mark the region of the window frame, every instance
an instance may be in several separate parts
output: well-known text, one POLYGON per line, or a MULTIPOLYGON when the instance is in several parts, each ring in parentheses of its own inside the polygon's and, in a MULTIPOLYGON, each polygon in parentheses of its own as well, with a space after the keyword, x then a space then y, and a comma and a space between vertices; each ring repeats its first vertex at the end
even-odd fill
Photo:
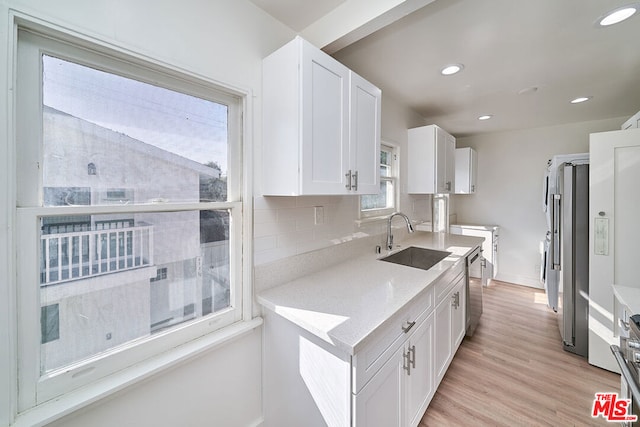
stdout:
POLYGON ((362 210, 362 195, 358 197, 358 204, 359 218, 362 220, 384 218, 396 211, 399 201, 399 190, 398 186, 399 176, 399 148, 396 144, 384 141, 381 141, 380 146, 380 152, 387 151, 391 153, 391 165, 390 176, 386 177, 380 176, 380 182, 386 181, 392 183, 393 189, 393 194, 392 198, 394 206, 390 207, 366 210, 362 210))
MULTIPOLYGON (((229 155, 229 163, 238 167, 234 183, 230 183, 227 202, 170 203, 159 205, 100 205, 76 207, 43 207, 38 205, 42 195, 41 173, 29 176, 20 168, 25 112, 17 102, 19 95, 13 91, 9 106, 10 126, 9 133, 11 143, 6 161, 9 181, 15 188, 9 200, 9 209, 15 209, 9 219, 14 224, 8 249, 12 257, 8 263, 14 279, 8 285, 7 294, 15 296, 18 305, 7 315, 10 333, 9 341, 13 350, 0 355, 0 361, 5 360, 10 368, 9 377, 15 381, 9 400, 10 419, 53 420, 74 408, 83 406, 157 372, 224 343, 260 325, 261 318, 253 318, 251 271, 252 259, 252 190, 250 125, 251 92, 217 82, 173 66, 64 29, 31 21, 12 12, 13 31, 9 37, 13 48, 9 76, 15 88, 19 69, 18 31, 26 31, 70 49, 74 54, 64 57, 56 48, 42 52, 85 65, 97 66, 93 62, 95 56, 124 67, 115 69, 99 66, 102 70, 158 85, 154 77, 164 76, 163 87, 203 98, 202 90, 217 94, 212 101, 218 102, 227 96, 234 104, 228 138, 237 142, 237 149, 229 155), (40 304, 37 286, 25 286, 25 282, 40 283, 34 276, 33 254, 38 258, 38 220, 41 216, 60 215, 132 214, 138 212, 173 212, 229 208, 232 225, 230 232, 231 259, 235 285, 234 310, 232 316, 207 316, 153 337, 141 345, 131 345, 123 351, 108 352, 109 357, 95 358, 66 367, 43 381, 40 377, 40 304), (25 198, 19 188, 37 188, 37 195, 25 198), (92 61, 76 57, 77 51, 87 55, 92 61), (20 245, 28 245, 26 254, 20 245), (28 415, 17 417, 28 409, 28 415), (82 392, 73 391, 84 385, 82 392)), ((37 155, 42 142, 41 134, 27 151, 28 155, 37 155)), ((38 121, 41 125, 42 107, 39 101, 38 121)), ((39 131, 42 126, 30 126, 39 131)))

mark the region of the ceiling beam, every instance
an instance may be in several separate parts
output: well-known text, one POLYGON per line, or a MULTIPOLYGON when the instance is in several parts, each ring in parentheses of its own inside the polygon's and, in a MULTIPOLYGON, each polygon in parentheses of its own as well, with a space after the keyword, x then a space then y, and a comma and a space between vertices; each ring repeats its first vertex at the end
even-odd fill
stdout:
POLYGON ((300 35, 313 44, 321 48, 326 52, 331 54, 355 42, 413 12, 431 3, 436 0, 346 0, 345 2, 303 30, 300 35))

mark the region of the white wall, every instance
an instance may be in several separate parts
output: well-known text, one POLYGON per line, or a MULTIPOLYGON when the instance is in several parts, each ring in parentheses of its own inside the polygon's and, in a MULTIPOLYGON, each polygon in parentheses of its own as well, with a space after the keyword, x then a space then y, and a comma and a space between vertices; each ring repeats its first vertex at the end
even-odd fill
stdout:
MULTIPOLYGON (((261 59, 292 38, 294 33, 246 0, 187 0, 179 2, 172 0, 141 1, 121 0, 0 0, 0 100, 12 99, 7 74, 11 67, 9 46, 10 30, 9 10, 13 9, 39 20, 52 23, 140 55, 144 55, 216 81, 251 92, 248 133, 257 145, 260 141, 260 124, 261 59)), ((103 426, 126 425, 153 426, 197 426, 208 425, 245 426, 259 422, 261 415, 261 334, 258 330, 222 347, 151 378, 60 420, 54 425, 65 426, 103 426)), ((10 238, 12 230, 13 182, 9 165, 12 153, 7 102, 1 102, 0 108, 0 238, 0 360, 12 360, 10 331, 14 327, 9 313, 13 313, 14 295, 6 284, 12 282, 10 238)), ((4 364, 0 368, 0 425, 7 425, 11 390, 15 385, 14 371, 4 364)))
POLYGON ((542 208, 542 185, 547 160, 557 154, 589 152, 589 133, 618 129, 625 118, 618 118, 527 130, 485 134, 457 139, 457 147, 474 147, 478 152, 478 189, 476 195, 454 195, 457 223, 495 224, 500 226, 499 255, 499 271, 497 279, 527 286, 541 287, 539 279, 540 258, 539 245, 546 233, 546 221, 542 208))

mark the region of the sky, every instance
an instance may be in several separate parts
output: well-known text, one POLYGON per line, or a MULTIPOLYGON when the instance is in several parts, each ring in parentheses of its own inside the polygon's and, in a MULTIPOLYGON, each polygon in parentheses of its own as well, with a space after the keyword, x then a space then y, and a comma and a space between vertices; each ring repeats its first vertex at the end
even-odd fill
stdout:
POLYGON ((227 127, 226 123, 227 109, 225 105, 83 66, 50 56, 43 55, 43 104, 76 117, 144 142, 203 164, 213 161, 219 164, 223 174, 227 175, 227 127))

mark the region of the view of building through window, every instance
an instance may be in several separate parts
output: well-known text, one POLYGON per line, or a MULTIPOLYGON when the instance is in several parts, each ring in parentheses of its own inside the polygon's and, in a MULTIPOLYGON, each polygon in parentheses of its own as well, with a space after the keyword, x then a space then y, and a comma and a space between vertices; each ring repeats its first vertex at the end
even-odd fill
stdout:
POLYGON ((395 187, 396 171, 394 165, 394 158, 396 155, 393 147, 385 145, 381 145, 380 158, 380 193, 373 195, 365 195, 361 196, 360 204, 362 213, 367 216, 383 215, 392 211, 395 206, 395 187))
POLYGON ((79 214, 42 216, 40 236, 41 373, 53 370, 182 323, 223 310, 231 305, 229 228, 231 212, 227 209, 208 209, 159 212, 145 211, 144 206, 182 202, 227 202, 228 137, 226 105, 44 55, 43 61, 42 152, 42 202, 44 207, 71 206, 79 209, 79 214), (81 210, 96 205, 114 205, 132 207, 129 212, 100 214, 81 210))

